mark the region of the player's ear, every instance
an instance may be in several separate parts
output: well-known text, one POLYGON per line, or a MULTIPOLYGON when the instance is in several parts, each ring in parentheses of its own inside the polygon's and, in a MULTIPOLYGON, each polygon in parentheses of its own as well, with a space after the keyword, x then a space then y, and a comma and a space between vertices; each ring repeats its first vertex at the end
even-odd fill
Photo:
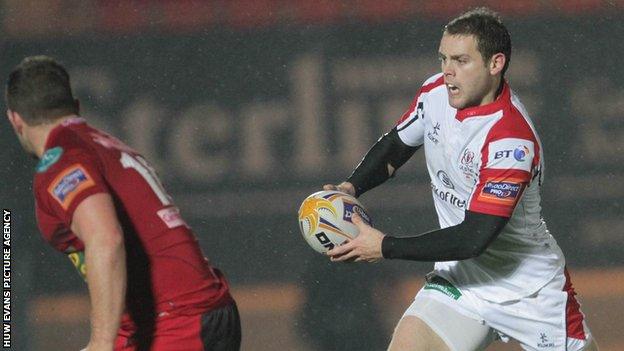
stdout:
POLYGON ((7 110, 7 117, 11 123, 12 127, 17 129, 17 128, 23 124, 23 121, 20 115, 17 113, 8 109, 7 110))
POLYGON ((21 133, 21 132, 23 128, 24 122, 20 115, 17 113, 9 109, 7 109, 6 113, 9 120, 9 121, 13 127, 16 132, 21 133))
POLYGON ((506 59, 505 55, 502 53, 495 53, 491 58, 489 64, 490 75, 495 75, 501 72, 502 72, 503 69, 507 60, 506 59))

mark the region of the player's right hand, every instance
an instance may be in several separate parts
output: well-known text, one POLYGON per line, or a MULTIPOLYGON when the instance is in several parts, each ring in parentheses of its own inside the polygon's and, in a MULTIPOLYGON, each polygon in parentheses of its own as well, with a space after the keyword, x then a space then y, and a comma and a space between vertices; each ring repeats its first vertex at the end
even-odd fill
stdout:
POLYGON ((382 247, 382 242, 385 235, 380 231, 372 227, 363 221, 361 217, 355 211, 352 216, 352 221, 357 227, 359 231, 359 235, 355 238, 351 239, 340 245, 333 248, 326 253, 330 257, 332 262, 342 261, 343 262, 353 261, 358 262, 362 261, 371 262, 377 262, 383 258, 382 247))
POLYGON ((343 192, 348 194, 354 197, 356 196, 355 188, 352 183, 348 182, 342 182, 341 184, 335 185, 331 184, 327 184, 323 186, 323 190, 334 190, 343 192))

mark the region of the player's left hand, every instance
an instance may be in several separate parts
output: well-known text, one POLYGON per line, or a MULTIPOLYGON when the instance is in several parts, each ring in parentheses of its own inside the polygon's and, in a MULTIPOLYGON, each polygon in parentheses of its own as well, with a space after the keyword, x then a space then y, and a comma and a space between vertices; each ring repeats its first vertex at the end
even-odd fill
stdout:
POLYGON ((382 253, 382 241, 385 235, 379 231, 366 224, 357 213, 353 213, 352 221, 357 227, 359 231, 359 235, 355 238, 347 241, 343 244, 328 251, 326 255, 330 256, 331 261, 353 261, 358 262, 362 261, 371 262, 376 262, 383 258, 382 253))

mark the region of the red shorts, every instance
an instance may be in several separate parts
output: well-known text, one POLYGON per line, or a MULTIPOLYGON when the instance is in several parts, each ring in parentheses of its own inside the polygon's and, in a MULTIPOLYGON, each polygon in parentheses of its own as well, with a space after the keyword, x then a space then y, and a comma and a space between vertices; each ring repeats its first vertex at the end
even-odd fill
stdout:
POLYGON ((157 319, 154 332, 148 341, 136 341, 131 333, 121 330, 117 338, 114 351, 168 351, 172 350, 187 351, 215 351, 219 350, 226 351, 240 350, 241 334, 240 320, 236 305, 233 303, 217 309, 200 315, 180 316, 166 316, 157 319))

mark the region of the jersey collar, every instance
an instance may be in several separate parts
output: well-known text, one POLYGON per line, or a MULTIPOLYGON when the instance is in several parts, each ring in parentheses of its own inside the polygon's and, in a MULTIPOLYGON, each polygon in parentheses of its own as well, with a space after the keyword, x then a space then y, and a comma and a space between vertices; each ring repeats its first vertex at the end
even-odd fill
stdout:
POLYGON ((61 130, 70 125, 81 123, 86 123, 85 119, 81 117, 75 116, 76 117, 71 117, 64 120, 58 125, 53 128, 49 133, 46 140, 44 147, 44 152, 51 147, 52 142, 56 137, 56 136, 61 130))
POLYGON ((462 122, 466 119, 472 117, 476 117, 486 115, 490 115, 498 111, 503 109, 507 104, 510 99, 510 88, 505 80, 503 83, 503 89, 501 93, 496 99, 496 100, 488 104, 480 106, 476 106, 463 109, 457 111, 456 115, 456 119, 462 122))

